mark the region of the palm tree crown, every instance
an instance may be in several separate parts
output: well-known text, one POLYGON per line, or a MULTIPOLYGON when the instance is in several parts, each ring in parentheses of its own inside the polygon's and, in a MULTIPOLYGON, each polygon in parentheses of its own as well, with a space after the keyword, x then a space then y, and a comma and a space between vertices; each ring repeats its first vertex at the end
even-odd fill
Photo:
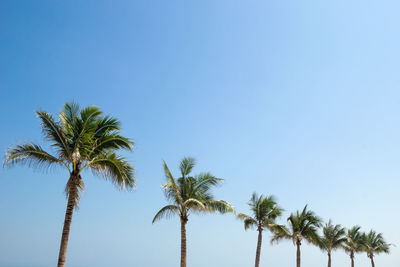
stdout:
POLYGON ((195 176, 191 176, 190 174, 195 164, 195 159, 190 157, 184 157, 180 163, 179 170, 180 168, 181 177, 177 179, 174 178, 167 165, 165 162, 163 163, 166 183, 162 186, 167 199, 173 203, 164 207, 156 214, 153 220, 153 223, 164 217, 168 217, 175 214, 179 216, 182 221, 187 221, 191 212, 197 213, 200 212, 213 212, 217 211, 221 213, 232 212, 234 211, 233 206, 227 202, 222 200, 214 200, 214 196, 211 192, 212 188, 222 183, 223 179, 217 178, 210 173, 201 173, 195 176))
POLYGON ((294 215, 293 213, 289 216, 287 220, 289 224, 289 229, 282 229, 279 231, 275 232, 274 236, 270 242, 278 241, 282 239, 288 239, 292 240, 294 244, 298 243, 300 244, 303 239, 311 243, 316 244, 319 239, 317 231, 321 224, 321 219, 314 214, 314 212, 307 210, 307 204, 301 212, 297 211, 294 215))
POLYGON ((342 245, 346 240, 345 234, 345 230, 340 224, 334 225, 333 225, 331 219, 322 229, 323 233, 322 237, 319 240, 319 245, 321 249, 326 251, 329 253, 334 250, 339 248, 343 246, 342 245))
POLYGON ((345 241, 342 245, 346 252, 348 252, 350 255, 354 257, 354 253, 360 252, 362 248, 363 242, 363 236, 361 232, 360 231, 361 227, 359 226, 355 226, 350 229, 348 229, 345 237, 345 241))
POLYGON ((283 209, 278 206, 274 197, 270 196, 265 197, 262 195, 258 196, 257 193, 253 193, 252 197, 248 203, 252 212, 252 216, 247 215, 242 213, 238 214, 239 219, 243 220, 245 229, 246 230, 252 227, 255 227, 259 229, 265 229, 274 230, 274 228, 278 226, 275 221, 279 217, 282 215, 283 209))
MULTIPOLYGON (((134 187, 135 183, 133 168, 123 157, 117 155, 114 151, 122 149, 132 150, 133 146, 133 142, 129 139, 120 135, 120 122, 116 119, 109 116, 103 116, 101 110, 96 106, 89 106, 82 109, 75 102, 65 103, 63 108, 60 112, 57 120, 45 111, 36 111, 41 123, 43 134, 56 154, 52 154, 46 151, 40 145, 29 143, 23 143, 10 148, 7 152, 5 161, 5 165, 25 164, 42 168, 58 165, 66 168, 70 175, 80 177, 81 172, 86 168, 90 169, 96 174, 102 175, 104 178, 109 179, 118 187, 122 189, 128 189, 134 187)), ((82 190, 84 185, 81 179, 79 179, 79 189, 82 190)), ((68 194, 69 187, 65 190, 68 194)))
POLYGON ((366 252, 369 258, 370 258, 381 253, 386 253, 387 255, 390 251, 390 244, 386 243, 386 242, 383 237, 382 233, 376 233, 376 232, 372 230, 366 234, 363 234, 362 239, 363 239, 363 243, 362 250, 366 252))

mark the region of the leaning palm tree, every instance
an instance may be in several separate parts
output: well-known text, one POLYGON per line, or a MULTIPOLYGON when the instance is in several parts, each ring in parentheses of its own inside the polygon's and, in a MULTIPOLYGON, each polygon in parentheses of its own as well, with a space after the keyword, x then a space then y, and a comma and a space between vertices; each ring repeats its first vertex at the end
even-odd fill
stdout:
POLYGON ((363 235, 363 243, 362 250, 366 252, 368 257, 369 259, 370 257, 372 267, 375 267, 374 258, 374 256, 379 254, 382 253, 387 253, 387 255, 390 251, 390 244, 386 243, 381 233, 376 233, 376 232, 372 230, 368 233, 363 235))
POLYGON ((346 239, 342 246, 347 253, 349 254, 351 261, 351 267, 354 267, 354 263, 355 253, 361 252, 361 251, 363 244, 363 235, 360 231, 361 226, 355 226, 350 229, 348 229, 345 237, 346 239))
POLYGON ((322 250, 327 252, 328 256, 328 267, 331 267, 331 255, 332 251, 342 247, 342 244, 346 241, 345 234, 345 229, 340 226, 342 225, 333 225, 331 219, 322 229, 323 233, 322 237, 320 237, 318 244, 319 246, 322 250))
POLYGON ((253 227, 257 229, 258 233, 258 239, 256 253, 255 263, 255 267, 259 267, 260 258, 262 241, 262 231, 265 229, 272 231, 276 231, 277 228, 282 227, 276 223, 276 219, 282 215, 283 209, 278 206, 273 196, 269 196, 265 197, 263 195, 259 196, 254 192, 248 204, 252 212, 252 216, 241 213, 236 216, 243 221, 245 230, 253 227))
POLYGON ((195 176, 191 176, 191 172, 195 164, 194 158, 186 157, 181 160, 179 168, 181 177, 176 179, 175 179, 165 162, 163 163, 166 182, 163 187, 166 197, 172 204, 163 207, 155 216, 153 220, 153 223, 165 217, 171 217, 173 214, 179 216, 181 225, 181 258, 180 267, 186 267, 186 225, 191 213, 212 212, 218 211, 219 213, 234 212, 234 209, 232 205, 222 200, 215 200, 210 190, 224 181, 218 178, 209 173, 201 173, 195 176))
POLYGON ((46 168, 57 165, 63 167, 68 173, 69 178, 66 184, 65 191, 68 200, 63 228, 58 261, 58 267, 64 267, 65 263, 70 227, 74 209, 77 208, 81 194, 84 189, 84 183, 82 177, 82 170, 91 169, 94 173, 112 181, 118 188, 125 189, 132 188, 135 184, 133 167, 122 157, 115 154, 118 150, 123 149, 132 150, 133 142, 129 139, 120 135, 120 123, 117 119, 103 115, 99 107, 91 106, 81 109, 75 102, 65 103, 57 119, 44 111, 36 111, 40 120, 44 136, 53 149, 54 154, 49 153, 40 146, 32 143, 21 143, 10 148, 6 155, 4 165, 24 164, 41 168, 46 168))
POLYGON ((296 261, 296 266, 299 267, 301 266, 301 253, 300 248, 303 240, 313 244, 318 244, 319 238, 317 231, 321 224, 321 219, 314 214, 314 212, 307 210, 307 204, 301 212, 297 211, 296 214, 291 214, 287 220, 289 224, 289 228, 280 228, 276 230, 272 239, 271 238, 271 243, 280 241, 282 239, 290 239, 297 248, 296 261))

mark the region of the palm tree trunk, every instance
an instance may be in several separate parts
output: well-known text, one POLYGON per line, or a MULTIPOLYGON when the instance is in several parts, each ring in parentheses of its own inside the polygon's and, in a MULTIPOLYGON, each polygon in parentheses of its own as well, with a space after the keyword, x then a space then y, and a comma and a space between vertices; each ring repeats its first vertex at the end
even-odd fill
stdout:
POLYGON ((299 240, 296 241, 297 249, 297 253, 296 266, 299 267, 301 266, 301 255, 300 251, 301 241, 299 240))
POLYGON ((328 267, 331 267, 331 254, 332 253, 328 252, 328 267))
POLYGON ((258 227, 258 238, 256 254, 255 265, 255 267, 259 267, 260 259, 261 250, 262 240, 262 228, 260 227, 258 227))
POLYGON ((372 267, 375 267, 374 260, 373 261, 373 256, 372 255, 370 256, 372 267))
POLYGON ((350 255, 351 261, 351 267, 354 267, 354 254, 352 251, 350 255))
POLYGON ((71 222, 72 221, 73 211, 76 203, 77 193, 77 189, 74 182, 77 178, 71 177, 70 180, 67 185, 69 188, 68 202, 66 211, 61 241, 59 253, 58 263, 57 267, 64 267, 65 265, 67 248, 71 222))
POLYGON ((181 262, 180 266, 182 267, 186 267, 186 256, 187 251, 186 244, 186 228, 187 218, 181 218, 181 262))

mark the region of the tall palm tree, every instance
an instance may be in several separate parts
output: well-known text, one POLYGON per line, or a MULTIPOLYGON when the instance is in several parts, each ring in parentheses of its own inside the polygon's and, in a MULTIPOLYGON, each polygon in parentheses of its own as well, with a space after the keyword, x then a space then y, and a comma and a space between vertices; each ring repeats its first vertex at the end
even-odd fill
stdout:
POLYGON ((258 239, 256 253, 255 263, 255 267, 259 267, 260 258, 262 241, 262 231, 265 229, 272 231, 276 231, 276 228, 282 227, 275 222, 276 219, 282 215, 283 209, 278 206, 273 196, 269 196, 265 197, 263 195, 259 196, 254 192, 248 204, 252 212, 252 216, 241 213, 236 216, 243 221, 245 230, 253 227, 257 229, 258 233, 258 239))
POLYGON ((115 154, 119 149, 133 150, 133 142, 129 139, 120 135, 120 122, 116 119, 109 116, 104 116, 99 108, 95 106, 88 106, 82 109, 74 101, 65 104, 60 112, 57 120, 45 111, 37 111, 36 113, 40 120, 44 136, 53 149, 54 154, 48 152, 38 145, 31 143, 22 143, 9 148, 5 160, 4 165, 24 164, 41 168, 46 168, 57 165, 63 167, 68 173, 69 178, 66 184, 65 192, 68 199, 58 259, 58 267, 64 267, 65 263, 70 227, 74 209, 78 205, 81 193, 84 189, 84 183, 82 177, 82 170, 91 169, 95 174, 100 175, 114 183, 118 188, 125 189, 132 188, 135 184, 134 169, 124 158, 115 154))
POLYGON ((279 241, 282 239, 290 239, 297 248, 296 261, 296 266, 299 267, 301 266, 301 253, 300 248, 303 240, 313 244, 318 244, 319 237, 317 231, 321 224, 321 219, 314 214, 314 212, 307 210, 307 204, 301 212, 298 211, 294 214, 292 213, 287 220, 289 224, 289 228, 280 228, 275 232, 271 242, 279 241))
POLYGON ((167 218, 173 215, 179 216, 181 224, 181 258, 180 267, 186 267, 186 227, 190 214, 204 212, 213 212, 217 211, 221 213, 234 212, 234 209, 232 205, 225 201, 219 200, 215 200, 211 192, 212 188, 222 183, 223 179, 217 178, 210 173, 201 173, 191 177, 191 172, 195 164, 194 158, 186 157, 181 160, 179 168, 181 177, 176 179, 175 179, 165 162, 163 163, 166 182, 163 187, 166 197, 172 204, 165 206, 157 212, 153 220, 153 223, 165 217, 167 218))
POLYGON ((345 237, 346 239, 344 243, 342 245, 345 251, 350 254, 349 255, 351 260, 351 267, 354 267, 354 263, 355 253, 357 253, 361 251, 363 244, 363 236, 361 232, 360 231, 361 226, 355 226, 350 229, 348 229, 345 237))
POLYGON ((329 220, 329 221, 323 228, 323 234, 318 243, 319 243, 319 247, 323 250, 327 252, 328 256, 328 267, 331 267, 331 255, 332 251, 341 247, 342 247, 342 245, 346 240, 345 233, 345 229, 340 226, 342 225, 336 224, 338 225, 333 225, 331 220, 329 220))
POLYGON ((366 234, 363 235, 363 245, 362 249, 366 252, 368 257, 370 258, 372 267, 375 267, 374 258, 374 256, 379 254, 382 253, 387 253, 387 255, 390 251, 390 244, 386 243, 381 233, 376 233, 376 232, 372 230, 366 234))

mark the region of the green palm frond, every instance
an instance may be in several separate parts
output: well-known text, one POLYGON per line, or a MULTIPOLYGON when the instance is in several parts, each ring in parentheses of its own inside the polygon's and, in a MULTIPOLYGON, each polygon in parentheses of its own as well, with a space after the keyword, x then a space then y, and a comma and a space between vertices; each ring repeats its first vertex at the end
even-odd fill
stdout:
POLYGON ((206 207, 209 212, 214 212, 216 211, 223 214, 224 213, 234 213, 235 211, 235 210, 234 206, 227 202, 222 200, 208 200, 204 202, 206 207))
POLYGON ((270 244, 277 243, 282 240, 285 239, 293 240, 293 236, 289 229, 282 225, 277 225, 272 228, 273 235, 270 241, 272 243, 270 244))
POLYGON ((110 179, 118 188, 123 189, 132 189, 135 185, 134 169, 123 157, 117 156, 114 152, 110 152, 99 156, 97 158, 90 162, 87 165, 95 174, 103 176, 106 179, 110 179))
POLYGON ((204 173, 201 173, 197 175, 196 174, 195 180, 196 178, 196 182, 194 190, 196 190, 202 192, 209 192, 211 189, 212 188, 217 186, 223 183, 224 180, 219 178, 217 178, 210 173, 208 172, 204 173))
POLYGON ((168 205, 164 207, 159 211, 157 213, 153 219, 152 223, 154 223, 159 220, 163 218, 169 218, 173 216, 174 215, 179 215, 179 207, 178 207, 174 205, 168 205))
POLYGON ((67 102, 63 107, 59 114, 59 119, 61 127, 62 130, 67 137, 72 137, 74 134, 74 126, 76 123, 77 118, 78 120, 78 116, 80 108, 78 104, 76 102, 72 101, 71 102, 67 102))
POLYGON ((184 157, 181 161, 179 167, 182 177, 185 177, 190 174, 191 171, 195 165, 195 159, 191 157, 184 157))
POLYGON ((120 121, 115 118, 112 117, 107 115, 108 116, 104 116, 98 123, 97 128, 94 134, 95 139, 96 138, 101 138, 99 137, 115 132, 113 131, 119 132, 121 125, 120 121))
POLYGON ((242 213, 239 213, 237 216, 237 218, 243 221, 245 230, 249 229, 257 226, 257 221, 250 216, 242 213))
POLYGON ((113 134, 109 135, 101 136, 92 147, 90 152, 87 154, 87 158, 89 159, 98 155, 99 154, 105 152, 103 151, 116 150, 125 149, 129 151, 132 151, 134 143, 128 138, 116 134, 113 134))
POLYGON ((28 144, 25 143, 17 145, 7 151, 6 156, 4 163, 4 166, 12 166, 16 164, 23 164, 21 165, 27 164, 29 167, 46 168, 56 165, 64 166, 70 171, 66 163, 45 151, 39 145, 33 144, 28 144))
POLYGON ((168 167, 165 161, 163 161, 163 164, 164 172, 167 183, 163 185, 163 186, 166 196, 168 199, 176 201, 177 204, 181 206, 183 205, 183 201, 180 192, 179 188, 177 185, 176 181, 168 167))
POLYGON ((183 204, 183 208, 188 210, 192 210, 200 212, 201 211, 206 211, 207 208, 206 207, 203 202, 197 199, 193 198, 190 198, 186 200, 185 201, 183 204))
POLYGON ((68 146, 68 141, 58 122, 55 122, 52 116, 46 112, 42 111, 36 111, 37 114, 41 121, 42 130, 47 140, 50 141, 52 146, 55 147, 60 157, 66 160, 70 160, 71 156, 71 152, 68 146))

